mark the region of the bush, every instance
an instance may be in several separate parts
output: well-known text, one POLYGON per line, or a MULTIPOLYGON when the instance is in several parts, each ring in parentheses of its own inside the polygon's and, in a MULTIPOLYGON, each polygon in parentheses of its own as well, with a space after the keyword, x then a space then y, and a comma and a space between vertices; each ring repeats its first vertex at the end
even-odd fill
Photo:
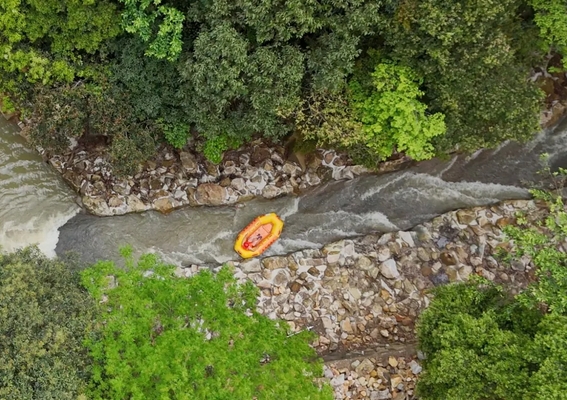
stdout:
POLYGON ((69 138, 77 138, 83 135, 87 127, 88 115, 88 101, 89 93, 83 85, 76 87, 66 85, 55 88, 49 88, 42 85, 35 86, 33 97, 33 110, 30 116, 30 122, 25 126, 24 130, 34 144, 55 152, 62 152, 68 149, 70 142, 69 138))
POLYGON ((157 121, 163 132, 166 140, 169 144, 178 149, 182 148, 187 144, 188 138, 190 131, 189 125, 180 123, 177 124, 167 123, 161 119, 157 121))
POLYGON ((46 259, 37 249, 29 248, 7 255, 0 255, 0 398, 8 400, 61 399, 75 400, 85 391, 90 375, 91 360, 82 343, 91 325, 93 318, 94 304, 89 295, 81 286, 77 275, 66 265, 60 261, 46 259))
POLYGON ((117 87, 109 85, 105 82, 99 85, 78 83, 72 86, 66 85, 57 88, 37 87, 34 97, 34 108, 29 123, 25 129, 34 144, 39 145, 50 151, 63 152, 69 147, 69 138, 104 136, 110 140, 110 158, 116 175, 133 175, 137 169, 139 164, 144 162, 156 153, 155 139, 159 131, 157 125, 149 121, 141 121, 136 119, 127 95, 117 87))
POLYGON ((213 137, 206 140, 202 148, 203 153, 208 160, 218 165, 222 160, 223 155, 226 150, 237 148, 242 144, 242 140, 231 138, 226 135, 220 135, 213 137))
POLYGON ((83 282, 96 299, 102 301, 99 311, 99 327, 102 341, 89 341, 88 345, 95 360, 94 379, 90 394, 93 399, 156 399, 165 398, 188 399, 332 399, 330 387, 319 389, 312 381, 322 373, 321 361, 312 362, 316 355, 306 340, 309 334, 287 335, 287 323, 269 320, 255 311, 257 290, 252 284, 238 285, 231 271, 226 267, 214 275, 206 271, 187 279, 174 276, 174 267, 162 264, 154 255, 143 255, 136 264, 127 250, 123 253, 126 257, 126 269, 119 269, 111 262, 100 262, 83 272, 83 282), (108 275, 114 276, 117 284, 109 287, 108 275))

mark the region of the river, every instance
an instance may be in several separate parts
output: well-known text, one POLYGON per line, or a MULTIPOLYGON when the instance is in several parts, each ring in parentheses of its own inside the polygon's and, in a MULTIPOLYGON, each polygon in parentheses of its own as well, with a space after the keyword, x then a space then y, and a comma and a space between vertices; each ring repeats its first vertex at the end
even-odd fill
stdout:
POLYGON ((74 202, 75 195, 63 181, 58 173, 42 161, 41 156, 29 147, 25 140, 19 135, 17 126, 10 124, 0 115, 0 248, 5 251, 12 251, 19 247, 31 244, 38 244, 40 249, 49 256, 55 256, 55 248, 58 241, 59 233, 58 229, 81 210, 74 202))
POLYGON ((0 124, 0 149, 3 154, 0 163, 1 246, 6 250, 37 242, 45 253, 62 255, 69 251, 77 252, 86 263, 100 259, 119 259, 118 246, 132 244, 136 254, 148 251, 158 253, 167 261, 184 265, 192 263, 218 263, 238 258, 232 249, 234 237, 255 215, 275 211, 286 221, 281 238, 266 252, 266 256, 287 253, 306 248, 317 248, 331 241, 373 232, 382 232, 408 229, 437 215, 454 209, 495 203, 501 200, 527 198, 529 183, 540 180, 539 154, 548 152, 552 166, 567 166, 567 121, 539 135, 531 142, 522 146, 515 143, 505 143, 496 149, 480 151, 470 156, 456 156, 447 161, 433 160, 422 162, 407 170, 380 175, 363 176, 353 180, 329 183, 298 197, 290 196, 273 200, 253 200, 240 206, 184 208, 165 215, 155 212, 108 217, 99 217, 77 212, 74 197, 57 175, 34 154, 3 120, 0 124))

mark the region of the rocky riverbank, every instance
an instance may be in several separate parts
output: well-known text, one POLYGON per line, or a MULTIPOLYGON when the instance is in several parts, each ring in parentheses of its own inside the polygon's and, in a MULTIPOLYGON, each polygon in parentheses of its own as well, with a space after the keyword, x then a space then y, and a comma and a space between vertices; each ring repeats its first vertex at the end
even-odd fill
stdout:
MULTIPOLYGON (((328 361, 325 374, 335 389, 336 399, 413 399, 415 381, 421 369, 415 347, 415 326, 417 317, 428 305, 432 297, 430 289, 446 283, 464 281, 473 273, 510 287, 516 293, 533 280, 533 266, 528 258, 510 265, 500 262, 497 256, 498 249, 509 249, 513 244, 505 240, 502 230, 506 225, 514 224, 518 213, 534 218, 547 211, 542 205, 532 200, 515 200, 488 207, 480 207, 446 213, 409 231, 372 235, 331 243, 318 250, 305 250, 282 256, 231 262, 236 278, 254 282, 261 291, 258 310, 267 316, 287 320, 293 332, 309 329, 318 335, 312 346, 328 361)), ((178 268, 177 273, 182 276, 189 276, 206 267, 194 266, 178 268)))
MULTIPOLYGON (((98 216, 118 215, 149 210, 155 210, 166 213, 178 207, 208 205, 213 206, 234 204, 256 197, 261 197, 269 199, 288 194, 298 194, 304 190, 330 180, 350 179, 370 171, 363 167, 354 164, 343 154, 322 150, 316 151, 305 158, 300 155, 294 161, 287 159, 283 146, 269 147, 261 141, 256 141, 240 149, 226 152, 221 163, 216 165, 208 161, 202 156, 189 150, 179 151, 164 146, 155 158, 141 166, 136 175, 123 178, 114 175, 105 151, 88 151, 78 145, 66 154, 52 156, 48 160, 80 196, 82 204, 90 212, 98 216)), ((393 170, 409 163, 408 157, 383 164, 381 171, 393 170)))

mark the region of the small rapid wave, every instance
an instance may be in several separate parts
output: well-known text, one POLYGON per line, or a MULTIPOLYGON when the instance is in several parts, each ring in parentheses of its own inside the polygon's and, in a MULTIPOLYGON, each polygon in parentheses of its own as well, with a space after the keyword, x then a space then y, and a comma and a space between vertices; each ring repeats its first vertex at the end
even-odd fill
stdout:
POLYGON ((9 252, 28 245, 37 245, 42 252, 51 257, 55 256, 55 250, 59 235, 58 229, 78 213, 79 208, 74 202, 74 194, 61 179, 58 173, 50 168, 34 150, 30 148, 22 137, 17 134, 17 127, 10 124, 0 116, 0 249, 9 252))

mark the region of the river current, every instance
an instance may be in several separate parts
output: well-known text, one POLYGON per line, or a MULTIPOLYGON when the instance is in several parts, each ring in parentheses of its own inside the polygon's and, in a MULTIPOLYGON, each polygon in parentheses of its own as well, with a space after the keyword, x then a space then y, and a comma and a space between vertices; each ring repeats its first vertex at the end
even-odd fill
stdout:
POLYGON ((365 176, 349 181, 332 182, 297 197, 291 196, 270 200, 254 200, 239 206, 184 208, 165 215, 155 212, 108 217, 97 217, 80 212, 74 201, 74 195, 61 180, 57 173, 49 168, 15 133, 16 129, 2 120, 0 126, 0 246, 5 250, 36 243, 48 255, 62 255, 69 251, 77 252, 86 263, 101 259, 119 259, 118 246, 132 244, 136 254, 149 251, 158 253, 167 261, 184 265, 191 263, 217 263, 239 258, 232 248, 235 235, 258 214, 276 211, 286 223, 281 237, 264 255, 284 254, 304 248, 318 248, 331 241, 370 233, 409 229, 442 213, 459 208, 491 204, 502 200, 528 198, 529 194, 526 188, 541 178, 538 172, 543 168, 538 156, 547 152, 552 166, 567 166, 567 121, 539 135, 528 144, 505 143, 495 150, 484 150, 468 156, 460 155, 448 160, 433 160, 420 163, 410 169, 386 174, 365 176))

